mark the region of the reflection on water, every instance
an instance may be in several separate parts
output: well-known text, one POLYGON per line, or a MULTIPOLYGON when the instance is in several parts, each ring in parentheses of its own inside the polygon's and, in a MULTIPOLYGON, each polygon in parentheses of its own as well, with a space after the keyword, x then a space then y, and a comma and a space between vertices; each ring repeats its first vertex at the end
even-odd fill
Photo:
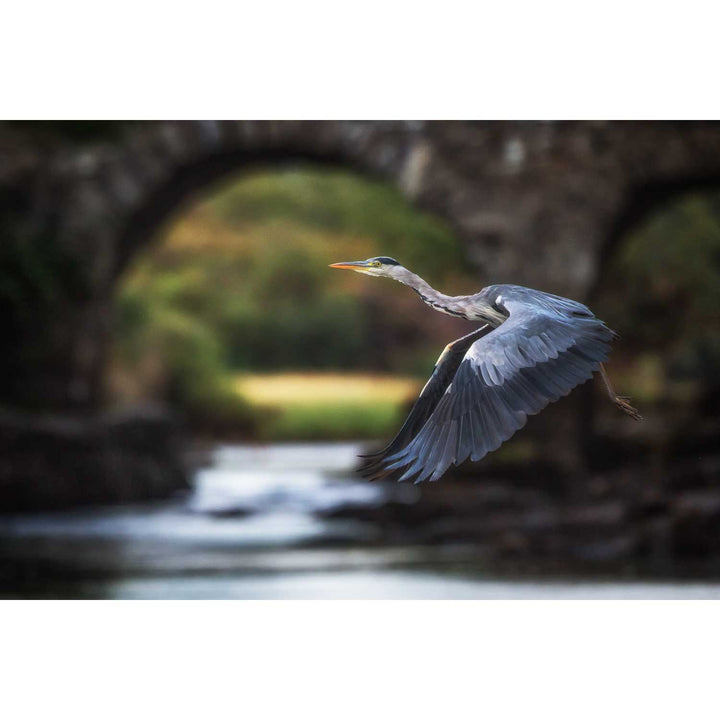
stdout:
POLYGON ((127 599, 163 599, 169 597, 192 599, 309 599, 313 598, 334 599, 548 599, 717 599, 720 595, 717 585, 707 584, 673 585, 642 583, 556 583, 502 582, 441 576, 435 573, 390 571, 379 570, 375 572, 310 573, 285 577, 213 578, 154 581, 133 580, 117 582, 112 588, 113 597, 127 599))
POLYGON ((345 475, 340 482, 332 482, 328 475, 332 473, 347 473, 354 463, 359 447, 354 445, 336 445, 234 446, 224 446, 216 450, 212 467, 198 473, 191 508, 200 512, 238 508, 242 510, 259 511, 287 510, 300 513, 329 508, 345 502, 378 503, 384 500, 383 487, 369 483, 360 483, 345 475))
POLYGON ((351 502, 355 504, 378 504, 383 502, 386 492, 381 486, 357 481, 346 473, 353 465, 360 446, 352 444, 244 446, 221 446, 213 452, 211 466, 197 472, 192 493, 188 498, 162 503, 20 516, 0 520, 0 532, 18 537, 67 539, 79 538, 121 541, 126 544, 135 541, 209 546, 227 544, 237 548, 287 546, 331 536, 346 535, 348 539, 361 539, 365 534, 358 525, 317 520, 313 513, 351 502))
POLYGON ((391 498, 396 502, 416 502, 419 490, 411 485, 383 485, 367 483, 351 473, 360 446, 348 443, 262 446, 238 445, 217 447, 209 466, 197 472, 193 492, 186 498, 131 507, 95 509, 0 518, 1 559, 0 590, 6 596, 146 598, 556 598, 720 598, 720 586, 712 583, 675 584, 645 583, 499 582, 488 577, 476 548, 385 547, 377 541, 378 528, 367 522, 322 519, 327 511, 348 504, 373 507, 391 498))

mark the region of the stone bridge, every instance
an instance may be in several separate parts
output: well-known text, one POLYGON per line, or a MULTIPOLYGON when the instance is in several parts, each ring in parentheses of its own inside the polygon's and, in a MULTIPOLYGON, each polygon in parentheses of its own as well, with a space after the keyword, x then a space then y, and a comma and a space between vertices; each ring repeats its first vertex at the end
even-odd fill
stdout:
POLYGON ((0 308, 4 349, 0 361, 0 396, 6 440, 15 448, 23 432, 52 432, 34 425, 39 414, 71 418, 70 436, 81 438, 103 405, 103 389, 114 286, 131 259, 151 242, 159 225, 189 196, 225 174, 302 161, 331 164, 383 178, 399 187, 416 205, 447 220, 465 244, 468 262, 477 270, 478 285, 510 281, 582 299, 589 296, 602 274, 603 263, 626 230, 661 201, 699 186, 720 185, 720 122, 505 122, 195 121, 88 124, 85 135, 62 123, 7 123, 0 125, 0 308))

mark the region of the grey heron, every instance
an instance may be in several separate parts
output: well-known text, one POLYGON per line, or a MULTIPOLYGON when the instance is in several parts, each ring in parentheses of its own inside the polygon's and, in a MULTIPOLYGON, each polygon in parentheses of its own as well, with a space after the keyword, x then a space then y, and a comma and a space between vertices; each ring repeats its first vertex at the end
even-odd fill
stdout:
POLYGON ((404 480, 415 477, 415 482, 438 480, 452 464, 460 464, 468 458, 478 461, 497 448, 525 424, 528 416, 535 414, 599 372, 614 403, 634 419, 642 419, 628 400, 615 394, 603 366, 610 349, 610 343, 616 335, 582 303, 517 285, 491 285, 472 295, 449 296, 435 290, 425 281, 390 257, 375 257, 366 260, 331 264, 331 268, 346 269, 377 277, 391 278, 413 289, 427 305, 441 312, 481 324, 478 329, 448 344, 436 362, 433 372, 396 437, 380 452, 367 456, 362 472, 371 479, 386 478, 404 480))

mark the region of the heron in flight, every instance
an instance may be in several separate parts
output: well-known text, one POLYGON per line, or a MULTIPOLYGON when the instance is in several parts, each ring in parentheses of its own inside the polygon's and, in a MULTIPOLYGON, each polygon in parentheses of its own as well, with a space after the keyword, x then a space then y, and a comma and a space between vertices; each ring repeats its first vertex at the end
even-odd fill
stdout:
POLYGON ((438 480, 452 464, 458 465, 468 458, 478 461, 497 448, 525 425, 528 415, 536 414, 600 371, 610 397, 619 408, 638 421, 641 417, 626 399, 615 394, 603 366, 610 349, 610 343, 616 335, 583 304, 558 296, 516 285, 490 285, 474 295, 448 296, 433 289, 427 282, 389 257, 375 257, 363 261, 335 263, 330 268, 346 269, 377 277, 391 278, 413 289, 426 304, 438 311, 482 324, 478 329, 448 344, 438 359, 431 375, 397 436, 382 451, 368 456, 361 471, 370 479, 389 478, 404 480, 415 477, 415 483, 438 480))

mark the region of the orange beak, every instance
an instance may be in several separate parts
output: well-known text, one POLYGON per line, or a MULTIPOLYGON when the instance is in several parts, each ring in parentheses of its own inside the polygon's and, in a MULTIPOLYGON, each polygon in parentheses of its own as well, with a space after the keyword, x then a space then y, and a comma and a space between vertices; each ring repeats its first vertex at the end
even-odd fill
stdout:
POLYGON ((329 265, 330 268, 343 269, 354 270, 359 272, 363 272, 367 268, 369 267, 367 261, 359 261, 355 262, 344 262, 332 264, 329 265))

